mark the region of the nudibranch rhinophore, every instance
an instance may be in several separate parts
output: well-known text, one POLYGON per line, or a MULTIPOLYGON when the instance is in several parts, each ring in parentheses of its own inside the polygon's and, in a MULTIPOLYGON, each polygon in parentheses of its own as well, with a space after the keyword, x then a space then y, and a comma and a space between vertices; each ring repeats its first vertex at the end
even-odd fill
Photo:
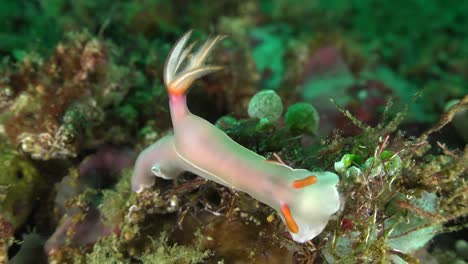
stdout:
POLYGON ((303 169, 295 169, 280 163, 268 161, 263 157, 235 142, 222 131, 207 121, 191 113, 186 104, 186 92, 193 81, 222 67, 203 64, 211 50, 222 37, 218 36, 208 40, 195 52, 187 59, 195 44, 185 47, 192 32, 188 32, 180 38, 171 51, 166 62, 164 70, 164 80, 169 96, 170 111, 175 135, 165 136, 144 150, 137 159, 134 169, 132 181, 132 189, 137 192, 153 185, 156 176, 166 179, 173 179, 185 171, 189 171, 204 178, 246 193, 276 210, 284 221, 293 239, 298 242, 305 242, 315 237, 325 228, 331 215, 337 212, 340 206, 340 199, 336 186, 339 180, 338 176, 332 172, 320 171, 313 172, 303 169))

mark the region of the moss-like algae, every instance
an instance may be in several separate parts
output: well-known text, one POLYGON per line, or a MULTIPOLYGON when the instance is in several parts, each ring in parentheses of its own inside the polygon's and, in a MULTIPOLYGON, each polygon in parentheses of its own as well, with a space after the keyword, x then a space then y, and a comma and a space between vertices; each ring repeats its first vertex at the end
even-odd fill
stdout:
POLYGON ((25 221, 33 208, 34 203, 34 199, 40 189, 40 186, 44 184, 43 179, 36 168, 32 163, 14 151, 3 148, 0 152, 0 214, 4 219, 12 224, 16 228, 20 227, 25 221))
MULTIPOLYGON (((213 253, 207 250, 200 250, 194 247, 184 246, 175 244, 173 245, 169 245, 167 235, 166 233, 162 233, 157 239, 151 239, 150 247, 147 249, 147 253, 143 253, 140 255, 134 256, 134 259, 142 263, 180 264, 192 264, 201 263, 213 253)), ((122 257, 118 252, 116 252, 112 246, 118 239, 116 236, 103 239, 95 244, 92 252, 86 255, 86 263, 93 264, 111 263, 120 264, 135 263, 122 257)))

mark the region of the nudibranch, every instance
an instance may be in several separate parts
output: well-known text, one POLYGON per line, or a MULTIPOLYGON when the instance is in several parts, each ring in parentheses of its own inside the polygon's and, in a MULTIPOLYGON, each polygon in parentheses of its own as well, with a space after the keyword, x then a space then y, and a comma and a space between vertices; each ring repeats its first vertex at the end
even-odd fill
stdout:
POLYGON ((204 178, 246 193, 276 210, 286 225, 293 239, 298 242, 305 242, 315 237, 325 228, 329 219, 340 207, 339 194, 336 187, 339 180, 338 176, 332 172, 320 171, 313 172, 303 169, 294 169, 278 162, 272 162, 235 142, 222 131, 207 121, 191 113, 186 104, 186 92, 193 81, 207 74, 220 70, 219 66, 205 65, 205 61, 212 48, 223 38, 219 36, 207 40, 197 51, 191 54, 194 43, 185 47, 192 33, 188 32, 179 39, 170 52, 164 68, 164 80, 169 96, 170 112, 173 124, 174 134, 162 138, 144 150, 137 159, 134 169, 132 181, 132 190, 138 192, 153 185, 155 181, 154 176, 172 180, 186 170, 204 178))

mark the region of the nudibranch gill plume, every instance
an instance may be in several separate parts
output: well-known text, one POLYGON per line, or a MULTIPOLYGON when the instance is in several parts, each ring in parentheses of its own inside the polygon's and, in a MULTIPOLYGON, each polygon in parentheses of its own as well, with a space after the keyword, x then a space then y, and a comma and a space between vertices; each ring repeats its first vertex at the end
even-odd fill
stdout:
POLYGON ((331 215, 338 211, 340 204, 339 194, 336 187, 339 181, 338 176, 332 172, 322 171, 310 171, 303 169, 294 169, 284 164, 270 161, 235 142, 222 131, 207 121, 191 113, 186 104, 186 93, 193 81, 207 74, 220 70, 219 66, 205 65, 205 61, 212 48, 223 38, 219 36, 209 39, 200 46, 198 50, 192 53, 195 43, 186 46, 192 32, 186 32, 173 47, 166 61, 164 72, 164 80, 169 96, 170 111, 174 130, 174 134, 162 138, 141 152, 135 164, 132 181, 132 189, 137 192, 153 185, 156 176, 166 179, 174 179, 186 170, 204 178, 246 193, 276 210, 286 225, 293 239, 298 242, 305 242, 315 237, 325 228, 331 215))

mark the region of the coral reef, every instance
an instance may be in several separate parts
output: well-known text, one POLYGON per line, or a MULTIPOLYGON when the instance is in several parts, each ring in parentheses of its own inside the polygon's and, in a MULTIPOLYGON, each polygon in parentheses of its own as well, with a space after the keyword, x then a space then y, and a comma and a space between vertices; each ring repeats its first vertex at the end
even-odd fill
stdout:
POLYGON ((45 60, 32 56, 26 56, 16 70, 4 72, 1 84, 4 89, 11 90, 8 97, 3 100, 3 112, 1 117, 5 127, 5 133, 9 140, 9 145, 18 146, 21 151, 28 154, 33 158, 43 160, 76 157, 88 135, 92 133, 92 128, 102 123, 104 118, 103 108, 119 103, 125 95, 129 87, 128 83, 129 73, 125 68, 112 64, 108 48, 102 43, 87 33, 69 35, 70 40, 66 45, 59 44, 50 58, 45 60))
POLYGON ((460 263, 466 263, 467 176, 466 118, 468 111, 468 38, 467 3, 454 0, 414 1, 335 0, 305 1, 271 0, 174 1, 160 0, 128 1, 0 0, 0 165, 0 263, 25 263, 31 255, 37 261, 56 263, 460 263), (277 212, 247 195, 187 173, 173 181, 155 180, 155 186, 138 194, 132 193, 130 179, 135 154, 159 139, 173 134, 163 77, 164 61, 174 41, 191 27, 195 36, 203 41, 211 35, 223 34, 227 36, 209 58, 225 69, 199 81, 188 95, 189 110, 213 123, 239 144, 273 161, 304 169, 333 171, 340 176, 339 189, 343 205, 320 235, 304 244, 294 243, 277 212), (266 108, 260 117, 249 118, 249 103, 255 94, 273 90, 286 111, 266 108))

